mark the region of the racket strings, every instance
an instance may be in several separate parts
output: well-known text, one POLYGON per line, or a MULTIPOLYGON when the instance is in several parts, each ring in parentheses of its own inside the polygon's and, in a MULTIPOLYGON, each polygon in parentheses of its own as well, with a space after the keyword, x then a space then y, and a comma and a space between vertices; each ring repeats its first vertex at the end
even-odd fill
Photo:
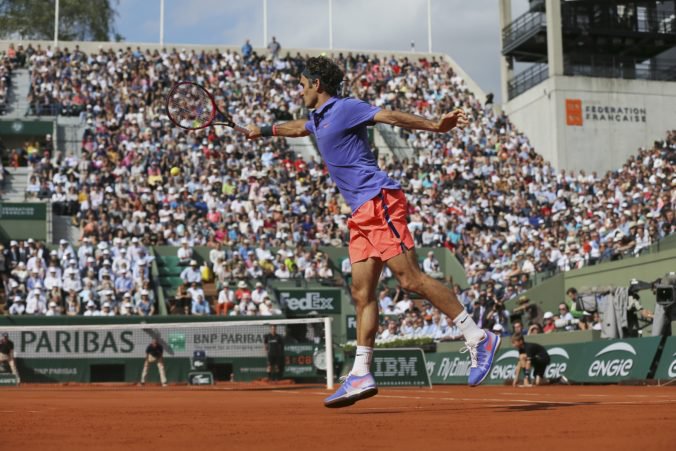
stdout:
POLYGON ((215 114, 214 106, 208 93, 200 86, 189 83, 185 83, 177 86, 171 93, 168 103, 168 112, 171 119, 178 125, 187 128, 195 129, 204 127, 211 122, 215 114))

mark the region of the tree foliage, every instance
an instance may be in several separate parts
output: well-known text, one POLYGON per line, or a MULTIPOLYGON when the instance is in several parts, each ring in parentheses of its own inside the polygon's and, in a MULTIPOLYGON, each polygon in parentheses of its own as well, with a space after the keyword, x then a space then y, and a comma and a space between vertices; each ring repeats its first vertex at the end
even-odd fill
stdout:
MULTIPOLYGON (((115 32, 115 18, 117 14, 114 8, 119 0, 60 0, 59 7, 59 40, 104 41, 120 37, 115 32)), ((54 26, 55 0, 0 0, 0 38, 9 39, 15 38, 26 39, 38 39, 51 40, 54 36, 54 26)))

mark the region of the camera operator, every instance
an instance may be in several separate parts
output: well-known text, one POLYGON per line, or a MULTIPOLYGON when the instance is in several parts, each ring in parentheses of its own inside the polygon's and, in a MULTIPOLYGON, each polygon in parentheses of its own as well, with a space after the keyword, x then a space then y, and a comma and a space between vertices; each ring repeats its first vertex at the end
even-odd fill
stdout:
POLYGON ((670 272, 664 277, 658 280, 653 284, 652 289, 656 296, 656 304, 653 325, 653 335, 672 336, 671 322, 676 320, 676 272, 670 272))
POLYGON ((559 318, 554 321, 557 329, 563 328, 567 331, 571 331, 576 329, 579 322, 579 320, 576 320, 570 312, 567 305, 564 303, 559 304, 559 318))
POLYGON ((509 313, 505 308, 504 304, 500 300, 495 299, 490 310, 486 316, 486 321, 484 327, 488 328, 493 329, 495 325, 500 325, 502 328, 502 330, 509 330, 509 325, 510 317, 509 313))

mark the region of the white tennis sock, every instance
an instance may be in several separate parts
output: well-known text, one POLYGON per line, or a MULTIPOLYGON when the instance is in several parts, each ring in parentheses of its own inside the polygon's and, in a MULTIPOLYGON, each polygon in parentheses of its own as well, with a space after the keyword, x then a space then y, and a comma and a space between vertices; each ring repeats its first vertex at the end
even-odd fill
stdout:
POLYGON ((353 367, 350 374, 357 376, 364 376, 370 372, 370 366, 372 358, 373 352, 373 348, 365 346, 357 346, 356 355, 353 367))
POLYGON ((455 325, 459 327, 463 334, 466 342, 473 344, 475 344, 479 342, 483 339, 485 335, 484 331, 477 326, 472 317, 468 314, 466 310, 463 310, 453 321, 455 325))

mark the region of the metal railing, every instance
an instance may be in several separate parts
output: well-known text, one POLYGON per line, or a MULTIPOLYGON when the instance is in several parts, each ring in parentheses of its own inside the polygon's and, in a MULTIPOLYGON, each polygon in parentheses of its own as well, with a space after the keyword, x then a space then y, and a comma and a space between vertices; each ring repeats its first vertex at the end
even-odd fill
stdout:
POLYGON ((620 32, 660 34, 676 35, 676 15, 672 12, 657 11, 653 9, 635 7, 613 8, 595 8, 594 4, 576 3, 562 3, 562 26, 565 31, 592 32, 620 32))
POLYGON ((522 93, 546 80, 549 76, 548 71, 548 64, 544 63, 536 63, 510 80, 508 83, 508 95, 510 100, 516 97, 522 93))
POLYGON ((503 28, 502 32, 503 42, 503 51, 509 47, 511 47, 539 32, 542 28, 546 28, 546 17, 545 13, 539 12, 527 12, 519 17, 507 26, 503 28))
POLYGON ((403 139, 399 135, 391 126, 384 124, 376 124, 376 127, 385 142, 392 152, 394 156, 399 162, 412 156, 413 151, 410 145, 403 139))
POLYGON ((676 81, 676 59, 659 59, 647 60, 605 55, 573 55, 565 58, 564 65, 564 74, 571 76, 581 76, 622 79, 664 81, 676 81))

